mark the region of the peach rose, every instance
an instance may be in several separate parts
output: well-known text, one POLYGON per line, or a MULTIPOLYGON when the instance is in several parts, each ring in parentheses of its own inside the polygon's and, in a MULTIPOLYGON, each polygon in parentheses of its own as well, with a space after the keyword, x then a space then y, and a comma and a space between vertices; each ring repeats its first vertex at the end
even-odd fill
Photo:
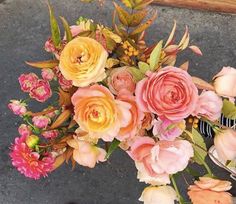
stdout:
POLYGON ((191 185, 189 188, 188 194, 193 204, 217 204, 233 204, 233 202, 232 197, 230 193, 224 192, 231 189, 231 183, 227 181, 219 180, 206 177, 202 177, 198 178, 201 180, 197 181, 194 181, 195 185, 191 185))
POLYGON ((231 67, 223 67, 221 71, 216 75, 213 77, 214 85, 217 94, 218 94, 222 96, 229 97, 236 97, 236 69, 231 67))
POLYGON ((217 131, 217 132, 214 139, 214 144, 216 149, 217 155, 218 153, 219 158, 226 162, 228 160, 236 160, 236 131, 232 129, 228 128, 230 129, 226 129, 217 131))
POLYGON ((192 80, 190 75, 185 71, 179 68, 169 66, 161 69, 160 71, 152 73, 151 72, 147 73, 148 77, 138 82, 136 88, 135 94, 137 103, 142 111, 155 113, 159 116, 163 116, 170 120, 177 121, 181 120, 187 117, 194 111, 198 97, 198 91, 192 80))
POLYGON ((116 68, 112 70, 108 78, 108 84, 109 88, 113 94, 118 95, 119 92, 123 90, 126 90, 130 92, 130 93, 134 93, 136 84, 135 83, 134 79, 132 75, 128 70, 127 67, 119 67, 121 68, 116 68))
POLYGON ((111 141, 117 136, 119 132, 122 127, 127 127, 131 120, 131 111, 130 113, 131 106, 130 104, 119 100, 115 100, 113 95, 111 93, 106 87, 99 85, 94 85, 89 87, 83 88, 79 88, 72 97, 72 102, 74 106, 74 113, 75 111, 74 119, 79 125, 82 130, 88 132, 91 137, 97 138, 101 138, 105 141, 111 141))
POLYGON ((212 121, 214 121, 220 118, 223 104, 222 100, 215 92, 211 91, 203 91, 199 97, 196 108, 193 114, 191 115, 196 116, 203 116, 207 118, 212 121))
POLYGON ((71 41, 66 45, 61 54, 59 66, 60 70, 63 75, 67 80, 71 80, 74 86, 80 87, 84 87, 96 82, 102 81, 106 77, 105 70, 106 61, 108 56, 107 52, 100 43, 93 39, 88 37, 77 37, 71 41))

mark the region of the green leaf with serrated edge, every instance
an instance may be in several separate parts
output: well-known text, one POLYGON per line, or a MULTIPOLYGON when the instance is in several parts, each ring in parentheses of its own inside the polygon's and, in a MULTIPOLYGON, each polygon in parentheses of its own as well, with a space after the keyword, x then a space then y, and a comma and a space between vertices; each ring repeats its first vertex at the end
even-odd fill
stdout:
POLYGON ((132 14, 131 19, 132 17, 132 20, 129 24, 129 26, 134 27, 138 26, 143 20, 146 16, 147 15, 147 11, 148 10, 145 9, 141 10, 137 12, 132 14))
POLYGON ((60 17, 62 21, 64 29, 65 29, 66 36, 67 42, 71 41, 72 39, 72 35, 70 27, 68 23, 64 17, 60 17))
POLYGON ((226 99, 223 100, 223 105, 222 112, 224 115, 226 117, 233 120, 236 119, 236 105, 228 100, 226 99))
POLYGON ((196 129, 192 128, 192 136, 194 144, 193 143, 194 155, 194 161, 201 165, 203 164, 203 160, 204 162, 207 155, 207 148, 205 143, 203 137, 196 129))
POLYGON ((121 7, 117 4, 114 2, 114 5, 118 15, 118 17, 120 21, 123 25, 128 26, 130 21, 132 20, 131 17, 131 15, 121 7))
POLYGON ((140 61, 139 63, 138 61, 138 66, 140 71, 144 74, 149 70, 150 70, 150 68, 148 64, 144 62, 140 61))
POLYGON ((145 76, 140 70, 134 67, 128 67, 128 71, 130 71, 130 72, 133 76, 136 82, 137 82, 143 79, 145 76))
POLYGON ((107 153, 105 157, 105 159, 108 159, 111 155, 118 147, 121 142, 119 140, 115 139, 114 139, 110 145, 107 153))
POLYGON ((52 40, 55 47, 59 47, 61 42, 60 31, 58 23, 55 17, 54 12, 50 4, 48 3, 49 12, 50 18, 51 34, 52 40))
POLYGON ((163 41, 160 41, 153 50, 150 56, 150 70, 153 71, 156 69, 159 63, 161 55, 163 41))

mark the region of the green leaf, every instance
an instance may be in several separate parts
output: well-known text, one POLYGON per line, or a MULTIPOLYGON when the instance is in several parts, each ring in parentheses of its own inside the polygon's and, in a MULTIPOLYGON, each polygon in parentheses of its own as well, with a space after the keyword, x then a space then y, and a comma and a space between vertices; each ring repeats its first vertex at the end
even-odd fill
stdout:
POLYGON ((149 65, 147 63, 140 61, 139 63, 138 61, 138 66, 141 72, 144 74, 150 69, 149 65))
POLYGON ((133 14, 132 13, 131 19, 132 17, 132 20, 129 24, 129 26, 134 27, 138 26, 143 20, 146 16, 147 15, 147 11, 148 10, 145 9, 141 10, 133 14))
POLYGON ((62 21, 66 34, 67 43, 68 42, 72 40, 72 35, 69 24, 68 23, 64 17, 60 17, 62 21))
POLYGON ((128 67, 128 71, 130 71, 134 78, 136 82, 137 82, 143 79, 145 76, 141 71, 141 70, 138 69, 134 67, 128 67))
POLYGON ((236 108, 235 104, 226 99, 224 99, 223 104, 222 113, 223 111, 224 116, 228 118, 233 120, 236 119, 236 108))
POLYGON ((146 7, 154 1, 155 0, 134 0, 137 2, 134 8, 135 9, 137 10, 142 9, 146 7))
POLYGON ((200 177, 202 175, 199 173, 200 172, 192 168, 188 167, 183 171, 185 171, 191 175, 196 178, 200 177))
POLYGON ((123 25, 128 26, 130 22, 132 19, 131 20, 131 15, 121 7, 117 4, 114 2, 114 5, 118 15, 118 17, 120 21, 123 25))
POLYGON ((203 165, 203 161, 204 162, 207 155, 207 148, 205 143, 203 137, 196 129, 192 128, 192 135, 193 139, 192 137, 194 144, 193 143, 194 155, 194 161, 201 165, 203 165))
POLYGON ((114 139, 110 145, 107 153, 105 157, 105 159, 108 159, 111 155, 118 147, 121 142, 119 140, 115 139, 114 139))
POLYGON ((55 17, 53 9, 49 3, 48 4, 50 19, 51 30, 52 40, 55 47, 59 47, 61 42, 60 31, 58 23, 55 17))
POLYGON ((159 63, 161 55, 163 41, 160 41, 153 50, 150 56, 150 68, 152 71, 156 71, 155 70, 157 67, 159 63))
POLYGON ((121 1, 125 6, 129 8, 133 8, 134 5, 132 0, 121 0, 121 1))

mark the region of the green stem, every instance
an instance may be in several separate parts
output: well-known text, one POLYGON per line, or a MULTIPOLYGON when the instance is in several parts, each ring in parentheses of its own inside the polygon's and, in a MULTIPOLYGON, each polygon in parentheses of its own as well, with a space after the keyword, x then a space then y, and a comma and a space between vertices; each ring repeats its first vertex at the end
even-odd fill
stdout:
MULTIPOLYGON (((203 158, 202 160, 202 158, 196 150, 195 153, 199 160, 201 160, 201 161, 205 168, 208 174, 209 174, 212 178, 213 174, 210 168, 206 162, 205 162, 203 158)), ((195 145, 203 150, 204 149, 199 146, 200 145, 195 144, 193 145, 195 145)))
POLYGON ((172 176, 171 174, 170 178, 174 188, 178 197, 178 200, 180 204, 184 204, 182 196, 181 196, 178 188, 173 174, 172 176))

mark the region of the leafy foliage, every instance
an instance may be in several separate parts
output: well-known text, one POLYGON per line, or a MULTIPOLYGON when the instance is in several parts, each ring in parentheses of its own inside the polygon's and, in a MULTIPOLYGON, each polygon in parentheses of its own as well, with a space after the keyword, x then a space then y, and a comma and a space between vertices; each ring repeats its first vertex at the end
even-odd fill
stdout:
POLYGON ((236 119, 236 108, 235 104, 226 99, 224 99, 223 104, 223 106, 222 111, 224 115, 228 118, 233 120, 236 119))

